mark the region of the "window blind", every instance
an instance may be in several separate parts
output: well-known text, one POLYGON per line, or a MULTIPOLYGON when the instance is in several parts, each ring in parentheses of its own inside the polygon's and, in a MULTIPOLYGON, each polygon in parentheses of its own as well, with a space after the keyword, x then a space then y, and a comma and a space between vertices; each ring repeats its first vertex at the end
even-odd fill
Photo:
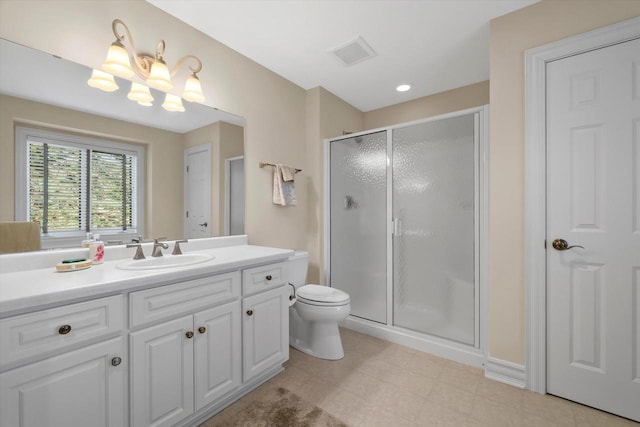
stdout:
POLYGON ((134 155, 77 147, 72 145, 68 146, 28 139, 28 169, 27 190, 28 220, 41 222, 43 234, 73 231, 125 230, 136 227, 136 171, 137 159, 134 155))

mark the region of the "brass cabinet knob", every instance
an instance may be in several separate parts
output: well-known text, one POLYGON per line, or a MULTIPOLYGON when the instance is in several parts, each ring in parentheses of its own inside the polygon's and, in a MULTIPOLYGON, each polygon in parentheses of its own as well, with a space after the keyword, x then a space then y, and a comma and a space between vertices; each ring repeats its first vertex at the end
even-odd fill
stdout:
POLYGON ((121 364, 122 360, 120 357, 114 357, 111 361, 112 366, 117 366, 121 364))
POLYGON ((198 328, 199 333, 204 334, 206 331, 206 327, 202 326, 198 328))
POLYGON ((247 315, 251 316, 253 315, 253 311, 254 310, 250 309, 248 310, 247 311, 247 315))
POLYGON ((64 335, 68 334, 71 330, 72 329, 70 325, 64 325, 60 327, 58 331, 60 333, 58 334, 64 335))
POLYGON ((189 339, 193 338, 194 334, 192 331, 188 331, 187 333, 186 331, 186 337, 189 339))
POLYGON ((267 275, 266 278, 267 282, 268 281, 272 280, 272 275, 267 275))

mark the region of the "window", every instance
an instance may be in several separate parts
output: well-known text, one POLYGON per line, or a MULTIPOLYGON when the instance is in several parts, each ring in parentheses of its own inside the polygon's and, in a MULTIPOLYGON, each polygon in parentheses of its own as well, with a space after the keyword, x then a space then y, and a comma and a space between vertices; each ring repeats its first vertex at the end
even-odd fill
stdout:
POLYGON ((93 139, 72 135, 18 127, 16 131, 16 216, 17 220, 38 221, 41 226, 44 247, 75 246, 86 232, 100 233, 103 238, 124 239, 123 233, 140 234, 142 229, 142 210, 143 166, 144 150, 138 146, 93 139))

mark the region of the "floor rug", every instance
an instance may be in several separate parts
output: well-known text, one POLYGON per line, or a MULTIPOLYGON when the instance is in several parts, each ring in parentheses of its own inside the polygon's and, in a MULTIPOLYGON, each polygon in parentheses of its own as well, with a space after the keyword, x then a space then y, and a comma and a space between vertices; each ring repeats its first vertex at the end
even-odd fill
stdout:
POLYGON ((229 427, 233 426, 248 427, 348 427, 345 423, 311 403, 306 401, 292 392, 282 387, 276 386, 264 386, 251 393, 213 417, 199 427, 229 427))

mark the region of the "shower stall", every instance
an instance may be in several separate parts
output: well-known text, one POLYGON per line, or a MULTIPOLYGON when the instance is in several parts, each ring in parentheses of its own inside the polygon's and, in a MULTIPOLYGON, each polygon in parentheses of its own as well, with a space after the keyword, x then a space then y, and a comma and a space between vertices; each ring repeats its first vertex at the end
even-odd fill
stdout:
POLYGON ((485 145, 488 107, 481 107, 410 123, 328 139, 325 153, 327 172, 325 274, 330 285, 350 293, 352 310, 346 326, 403 344, 473 364, 481 364, 482 336, 483 279, 484 235, 486 231, 485 199, 487 186, 485 145))

